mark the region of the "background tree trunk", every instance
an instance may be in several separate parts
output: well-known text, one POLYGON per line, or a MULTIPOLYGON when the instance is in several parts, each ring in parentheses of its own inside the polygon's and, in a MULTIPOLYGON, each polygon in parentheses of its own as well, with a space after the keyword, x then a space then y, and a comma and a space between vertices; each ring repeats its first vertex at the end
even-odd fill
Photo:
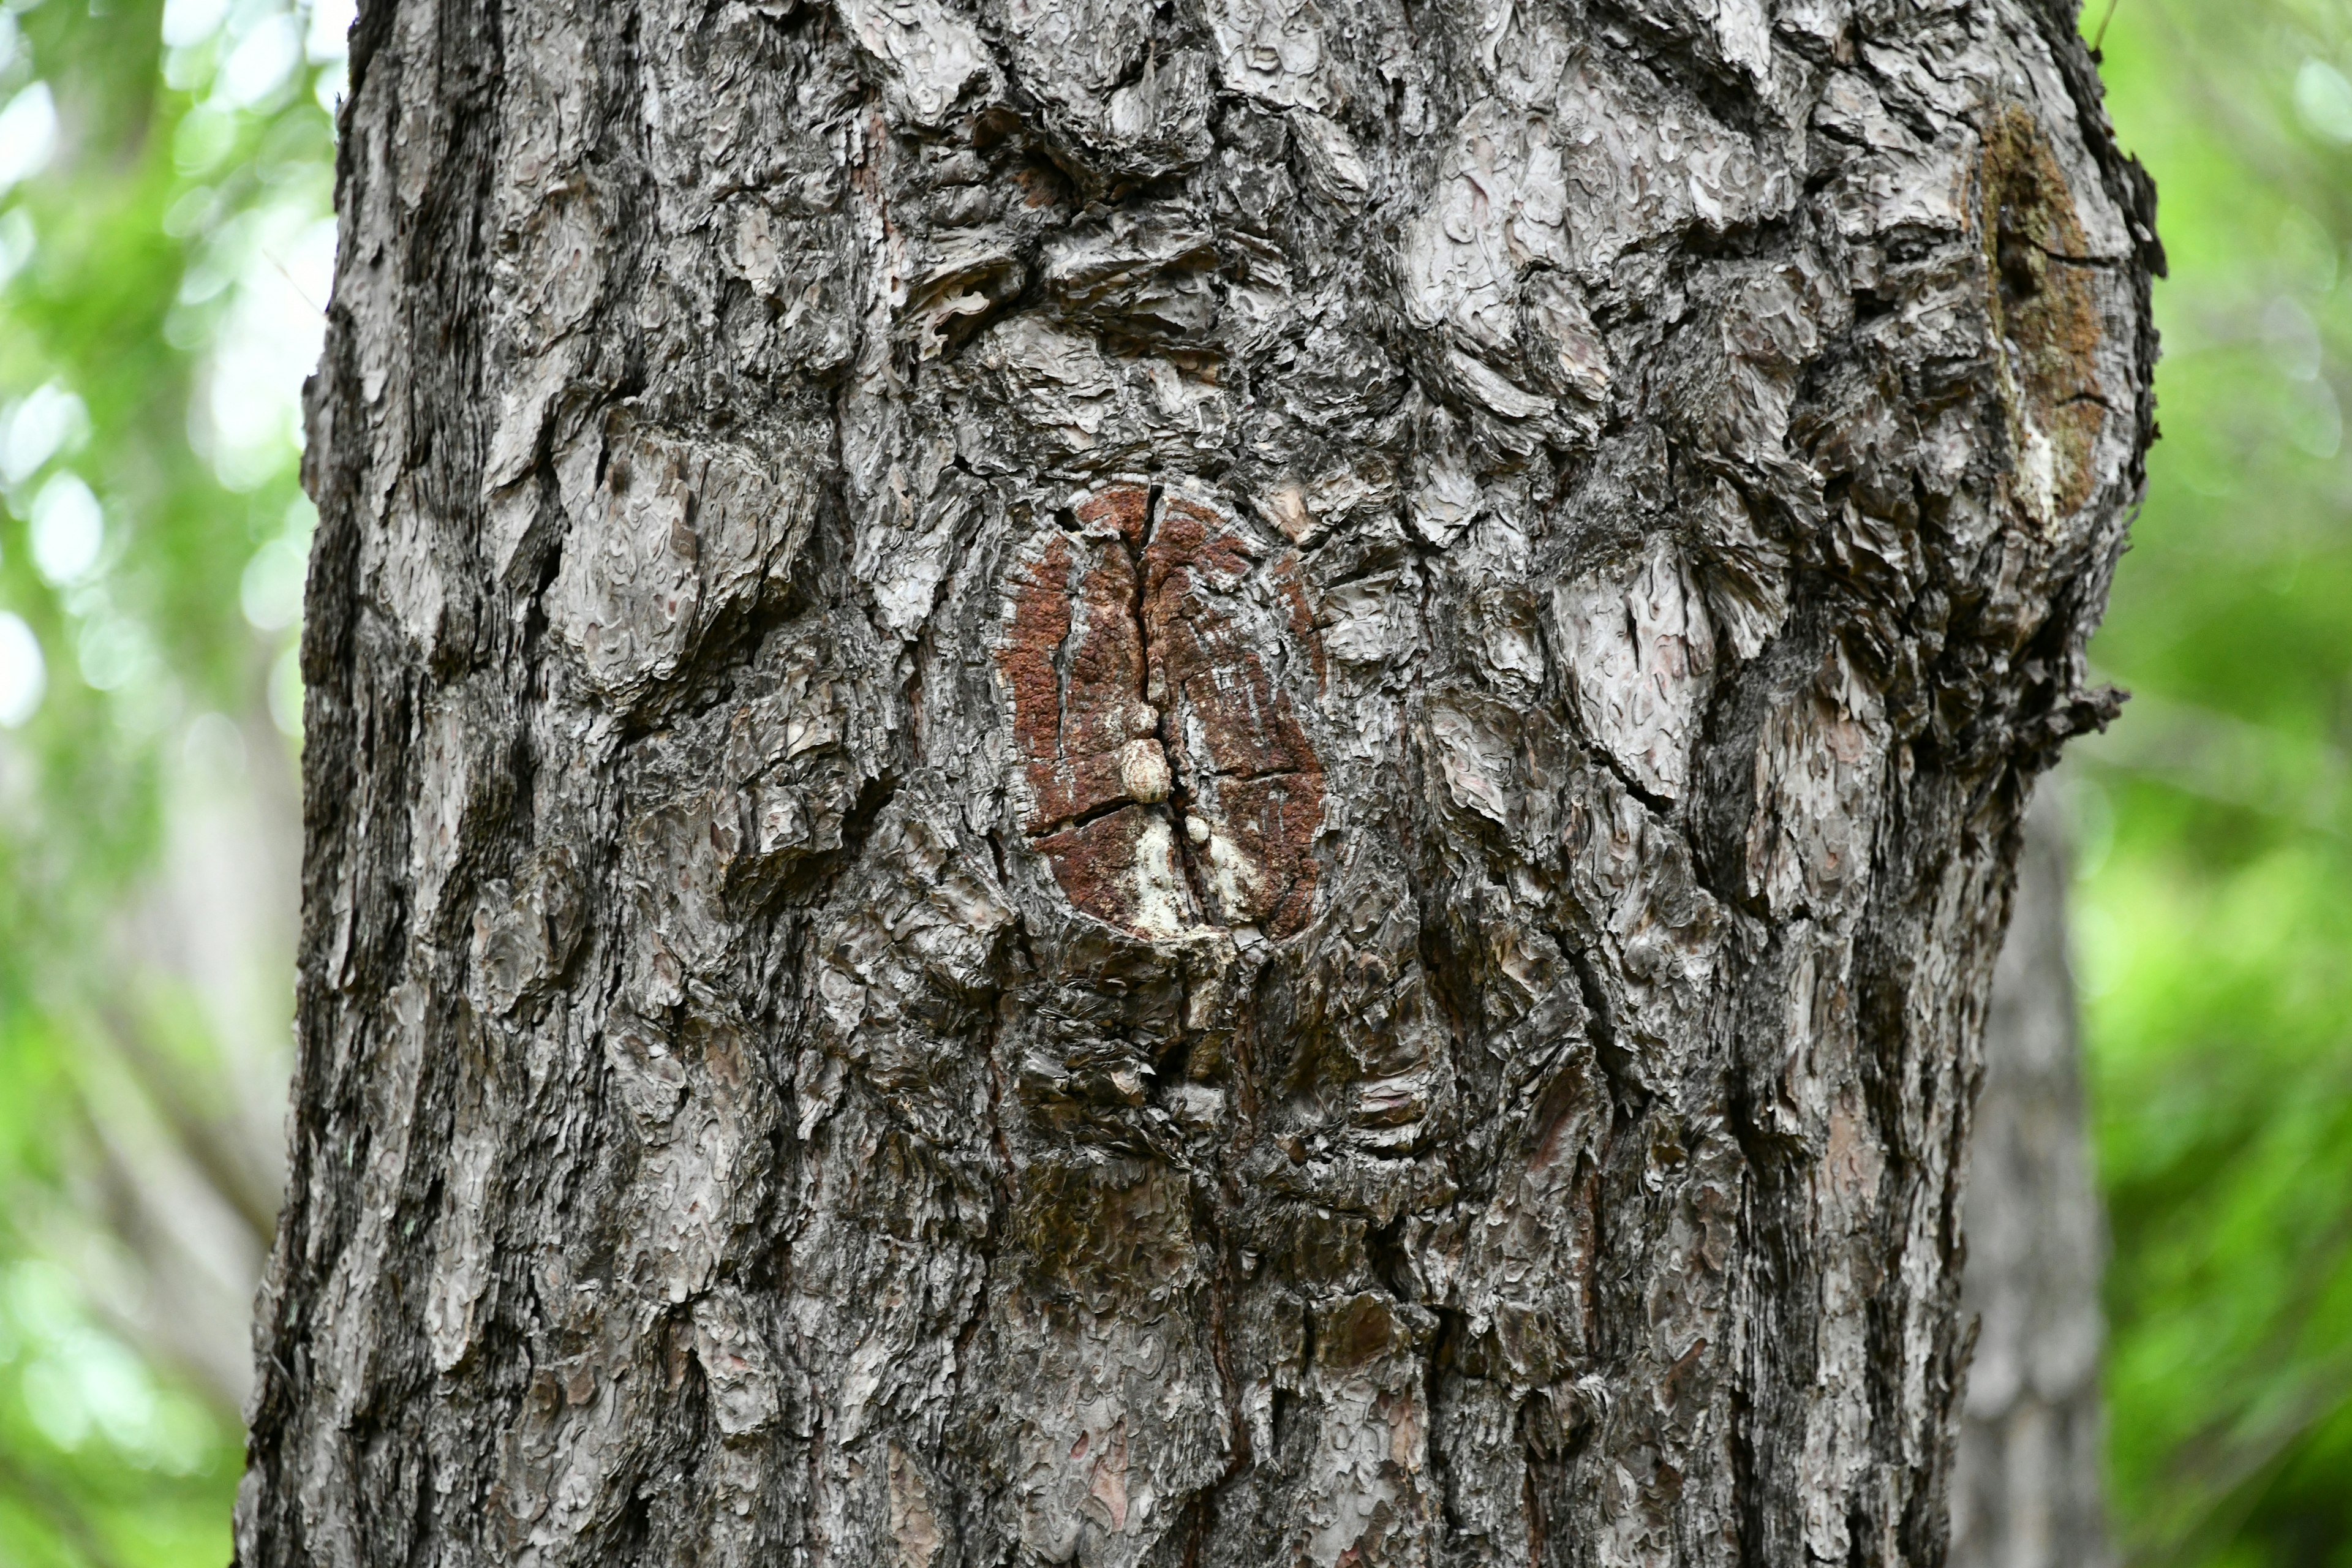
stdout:
POLYGON ((339 278, 307 460, 321 513, 304 643, 309 829, 292 1180, 268 1285, 239 1555, 247 1563, 789 1562, 848 1565, 1939 1562, 1958 1365, 1958 1164, 2026 779, 2106 705, 2081 672, 2148 434, 2150 195, 2115 152, 2071 18, 2033 4, 1720 0, 1406 5, 1402 0, 936 0, 436 5, 363 6, 342 130, 339 278))
POLYGON ((2099 1368, 2103 1330, 2098 1290, 2105 1240, 2088 1145, 2076 1003, 2068 960, 2068 840, 2058 784, 2045 781, 2029 811, 2010 930, 1996 972, 1984 1033, 1983 1072, 1968 1173, 1963 1311, 1979 1323, 1966 1394, 1953 1488, 1955 1568, 2097 1568, 2112 1560, 2105 1530, 2099 1368))

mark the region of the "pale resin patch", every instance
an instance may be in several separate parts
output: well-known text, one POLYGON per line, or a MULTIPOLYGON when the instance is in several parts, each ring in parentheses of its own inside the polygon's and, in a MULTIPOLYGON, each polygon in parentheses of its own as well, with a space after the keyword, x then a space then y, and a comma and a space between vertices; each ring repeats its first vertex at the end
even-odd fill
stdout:
POLYGON ((1176 862, 1172 834, 1167 822, 1155 816, 1145 824, 1136 845, 1133 873, 1135 879, 1135 928, 1149 937, 1174 937, 1187 928, 1185 886, 1176 862))
POLYGON ((1167 800, 1173 782, 1165 754, 1156 739, 1133 740, 1118 750, 1117 761, 1121 784, 1129 798, 1148 805, 1167 800))
MULTIPOLYGON (((1245 908, 1264 897, 1266 891, 1264 871, 1230 837, 1213 831, 1193 837, 1200 841, 1209 890, 1220 909, 1245 908)), ((1188 827, 1201 819, 1189 819, 1188 827)))

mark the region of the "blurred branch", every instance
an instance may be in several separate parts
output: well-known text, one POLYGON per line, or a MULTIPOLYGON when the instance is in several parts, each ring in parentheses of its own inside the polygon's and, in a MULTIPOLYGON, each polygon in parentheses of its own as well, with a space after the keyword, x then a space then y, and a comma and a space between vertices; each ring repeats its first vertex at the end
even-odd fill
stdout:
POLYGON ((2352 1401, 2352 1357, 2338 1357, 2324 1374, 2306 1385, 2291 1403, 2289 1416, 2264 1425, 2253 1439, 2218 1437, 2219 1421, 2188 1447, 2209 1444, 2210 1460, 2177 1467, 2178 1496, 2191 1500, 2184 1521, 2165 1531, 2172 1538, 2168 1545, 2145 1544, 2133 1559, 2152 1568, 2172 1568, 2204 1561, 2235 1536, 2262 1501, 2265 1484, 2292 1456, 2295 1446, 2352 1401))
MULTIPOLYGON (((2266 184, 2294 193, 2298 200, 2320 209, 2326 227, 2337 234, 2352 226, 2352 207, 2347 207, 2340 182, 2313 175, 2308 157, 2298 157, 2283 143, 2280 123, 2247 113, 2246 104, 2270 101, 2270 94, 2223 86, 2230 77, 2225 69, 2204 68, 2181 73, 2180 88, 2195 99, 2200 116, 2225 132, 2233 159, 2246 167, 2251 183, 2266 184)), ((2172 5, 2147 3, 2136 14, 2164 37, 2155 47, 2165 54, 2221 67, 2258 54, 2243 46, 2242 34, 2255 22, 2236 6, 2200 5, 2191 7, 2201 24, 2214 19, 2238 35, 2219 45, 2211 38, 2187 33, 2174 21, 2172 5)))
POLYGON ((0 1447, 0 1490, 15 1496, 46 1521, 68 1543, 72 1550, 97 1568, 124 1568, 122 1562, 100 1537, 78 1504, 15 1460, 5 1447, 0 1447))
POLYGON ((2091 51, 2095 61, 2100 56, 2108 26, 2112 23, 2119 0, 2108 0, 2091 44, 2091 51))
POLYGON ((246 1223, 258 1247, 266 1251, 274 1237, 279 1195, 270 1177, 255 1168, 255 1162, 238 1139, 236 1127, 200 1107, 200 1093, 188 1070, 168 1058, 118 995, 100 1002, 97 1010, 123 1064, 187 1156, 219 1196, 246 1223))
POLYGON ((112 1328, 156 1362, 175 1367, 224 1415, 237 1419, 249 1384, 248 1281, 257 1271, 261 1247, 240 1257, 215 1227, 212 1245, 206 1244, 203 1210, 208 1195, 225 1215, 228 1206, 216 1192, 192 1189, 162 1166, 169 1152, 144 1149, 145 1160, 134 1158, 120 1132, 86 1104, 84 1111, 103 1200, 95 1215, 105 1233, 136 1265, 136 1280, 103 1279, 122 1270, 88 1245, 52 1248, 73 1260, 92 1306, 112 1328))
POLYGON ((2352 777, 2352 758, 2323 740, 2301 737, 2196 705, 2167 700, 2143 692, 2135 695, 2123 718, 2105 733, 2084 738, 2076 753, 2093 766, 2137 774, 2213 804, 2254 812, 2337 840, 2347 837, 2341 812, 2347 779, 2352 777), (2281 776, 2291 770, 2315 775, 2307 781, 2281 776), (2300 760, 2301 769, 2282 769, 2281 758, 2300 760))

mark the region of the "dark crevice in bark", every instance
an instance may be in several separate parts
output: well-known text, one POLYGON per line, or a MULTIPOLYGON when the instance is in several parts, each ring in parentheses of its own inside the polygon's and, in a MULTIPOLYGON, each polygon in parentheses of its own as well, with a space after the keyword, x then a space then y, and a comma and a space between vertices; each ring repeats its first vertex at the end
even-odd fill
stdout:
POLYGON ((1630 1050, 1619 1040, 1611 1005, 1591 950, 1576 945, 1570 936, 1560 941, 1561 950, 1572 969, 1580 987, 1598 1061, 1610 1084, 1619 1118, 1627 1122, 1640 1120, 1650 1104, 1653 1091, 1644 1084, 1630 1050))
POLYGON ((1754 1396, 1744 1387, 1733 1390, 1730 1400, 1731 1460, 1738 1568, 1774 1568, 1765 1550, 1765 1513, 1769 1500, 1756 1461, 1754 1426, 1757 1416, 1754 1396))
POLYGON ((1211 1233, 1219 1238, 1216 1249, 1217 1269, 1211 1296, 1209 1327, 1213 1357, 1218 1375, 1219 1391, 1230 1439, 1230 1455, 1222 1477, 1201 1499, 1202 1508, 1212 1508, 1215 1490, 1254 1467, 1257 1461, 1244 1405, 1244 1388, 1234 1368, 1229 1320, 1232 1301, 1238 1293, 1236 1249, 1220 1219, 1211 1233))
POLYGON ((1625 791, 1643 805, 1661 825, 1673 823, 1677 816, 1675 805, 1670 799, 1659 795, 1641 783, 1638 778, 1624 763, 1604 750, 1594 747, 1590 753, 1599 759, 1625 791))
POLYGON ((788 870, 780 885, 779 897, 803 907, 813 906, 845 869, 860 863, 868 836, 898 795, 902 781, 896 773, 886 773, 865 781, 840 826, 840 847, 797 863, 788 870))
POLYGON ((1418 1294, 1412 1282, 1410 1259, 1403 1244, 1404 1216, 1399 1215, 1381 1225, 1368 1226, 1364 1249, 1370 1274, 1377 1286, 1400 1301, 1414 1301, 1418 1294))

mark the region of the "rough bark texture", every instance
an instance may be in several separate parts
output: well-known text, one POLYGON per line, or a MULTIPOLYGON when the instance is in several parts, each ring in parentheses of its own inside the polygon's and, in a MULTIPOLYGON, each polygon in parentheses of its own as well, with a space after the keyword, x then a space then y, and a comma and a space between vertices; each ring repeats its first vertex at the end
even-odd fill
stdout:
POLYGON ((1938 1563, 1958 1384, 1958 1166, 2026 778, 2105 707, 2081 673, 2148 435, 2150 195, 2114 147, 2068 16, 2018 0, 833 0, 832 5, 383 1, 362 6, 339 176, 343 247, 308 460, 321 513, 306 635, 309 847, 292 1184, 265 1297, 239 1559, 248 1564, 788 1563, 833 1566, 1938 1563))
POLYGON ((1968 1252, 1961 1309, 1979 1324, 1966 1394, 1953 1485, 1953 1568, 2098 1568, 2113 1561, 2104 1522, 2099 1286, 2105 1243, 2102 1210, 2093 1184, 2066 922, 2067 849, 2063 811, 2053 784, 2044 784, 2029 813, 2008 939, 1998 964, 1984 1032, 1983 1064, 1964 1213, 1968 1252))

